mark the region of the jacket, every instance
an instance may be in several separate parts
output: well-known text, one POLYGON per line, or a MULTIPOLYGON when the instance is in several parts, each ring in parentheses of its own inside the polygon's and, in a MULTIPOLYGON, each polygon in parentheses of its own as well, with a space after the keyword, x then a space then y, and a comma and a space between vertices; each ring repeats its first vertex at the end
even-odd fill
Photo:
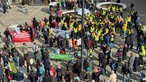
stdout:
POLYGON ((0 65, 0 79, 3 79, 4 77, 3 69, 0 65))
POLYGON ((116 77, 117 79, 117 75, 114 73, 110 75, 109 82, 116 82, 117 81, 116 77))
POLYGON ((15 80, 17 81, 21 81, 25 78, 24 77, 23 73, 19 72, 17 72, 14 77, 15 80))
POLYGON ((123 74, 128 74, 129 72, 128 67, 127 67, 124 65, 121 70, 123 74))
POLYGON ((55 77, 57 73, 56 72, 56 71, 52 66, 49 70, 49 74, 53 79, 55 77))
POLYGON ((49 69, 50 67, 50 63, 48 59, 45 59, 43 65, 44 63, 44 68, 45 68, 49 69))
POLYGON ((30 80, 30 82, 35 82, 36 77, 34 73, 32 71, 28 76, 28 80, 30 80))
POLYGON ((91 48, 92 42, 90 39, 88 39, 86 45, 88 49, 91 48))

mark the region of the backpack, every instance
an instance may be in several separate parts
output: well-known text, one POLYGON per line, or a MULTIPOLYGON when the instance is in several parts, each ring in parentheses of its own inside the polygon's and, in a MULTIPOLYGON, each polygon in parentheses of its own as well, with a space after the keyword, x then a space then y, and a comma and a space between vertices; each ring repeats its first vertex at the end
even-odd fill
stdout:
POLYGON ((42 75, 44 71, 43 68, 44 67, 39 67, 39 71, 40 75, 42 75))
POLYGON ((115 70, 116 66, 116 63, 113 63, 112 65, 112 69, 115 70))
POLYGON ((141 73, 141 77, 144 78, 146 77, 146 71, 142 71, 141 73))

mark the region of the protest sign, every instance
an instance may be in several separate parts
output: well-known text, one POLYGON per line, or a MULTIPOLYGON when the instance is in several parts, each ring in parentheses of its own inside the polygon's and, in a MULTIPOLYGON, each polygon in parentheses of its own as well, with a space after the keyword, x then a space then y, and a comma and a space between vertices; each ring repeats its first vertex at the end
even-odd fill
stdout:
MULTIPOLYGON (((65 36, 66 32, 69 36, 70 34, 70 32, 68 31, 63 30, 59 29, 52 28, 55 35, 57 32, 58 31, 60 35, 64 38, 67 38, 65 36)), ((69 38, 69 37, 68 36, 68 38, 69 38)))
POLYGON ((70 60, 74 60, 74 57, 72 55, 64 54, 51 53, 50 54, 50 58, 53 59, 65 60, 69 61, 70 60))

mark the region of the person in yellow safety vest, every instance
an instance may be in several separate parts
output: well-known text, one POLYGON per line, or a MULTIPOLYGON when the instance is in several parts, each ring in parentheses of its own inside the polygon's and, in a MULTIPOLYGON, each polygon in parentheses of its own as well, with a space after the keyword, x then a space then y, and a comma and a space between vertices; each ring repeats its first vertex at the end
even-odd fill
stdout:
POLYGON ((104 16, 106 15, 106 11, 104 9, 102 12, 103 17, 104 16))
POLYGON ((113 25, 111 29, 112 29, 113 33, 116 34, 115 26, 113 25))
POLYGON ((123 11, 124 11, 123 7, 121 7, 119 8, 120 16, 123 17, 123 11))
POLYGON ((119 11, 119 7, 116 7, 116 12, 118 15, 119 11))
POLYGON ((94 36, 95 42, 95 46, 97 49, 97 44, 99 40, 99 37, 97 33, 96 32, 94 36))
POLYGON ((71 21, 70 22, 70 28, 74 28, 73 27, 75 21, 73 20, 71 21))
POLYGON ((105 34, 109 33, 109 29, 107 28, 104 30, 106 31, 105 34))
POLYGON ((53 30, 50 26, 49 33, 49 35, 54 35, 53 30))
POLYGON ((90 28, 90 33, 94 32, 95 29, 92 25, 90 28))
POLYGON ((74 37, 77 38, 78 32, 78 28, 76 27, 73 28, 74 37))
POLYGON ((90 22, 94 21, 93 20, 93 17, 91 15, 89 18, 90 22))
POLYGON ((78 28, 76 27, 73 28, 74 33, 77 33, 78 32, 78 28))
POLYGON ((61 18, 61 23, 64 24, 64 20, 62 19, 61 18))
POLYGON ((130 14, 127 18, 127 22, 131 22, 131 17, 130 14))
POLYGON ((111 6, 108 6, 107 10, 110 11, 111 11, 111 6))
POLYGON ((126 38, 127 28, 127 21, 125 21, 124 25, 122 27, 123 34, 124 40, 126 38))
POLYGON ((113 6, 112 9, 113 12, 117 11, 116 10, 116 6, 113 6))
POLYGON ((88 57, 91 58, 93 57, 93 50, 90 48, 89 50, 88 57))
POLYGON ((67 22, 64 22, 64 25, 66 29, 68 29, 67 22))
POLYGON ((131 17, 130 14, 127 18, 128 26, 129 29, 131 26, 131 17))
POLYGON ((130 13, 132 15, 134 15, 135 11, 133 10, 131 10, 130 13))
POLYGON ((115 37, 113 33, 111 36, 111 42, 114 43, 114 37, 115 37))
POLYGON ((138 26, 138 31, 141 31, 143 28, 143 26, 141 22, 140 23, 138 26))
POLYGON ((104 28, 100 28, 98 32, 98 36, 101 36, 102 30, 104 28))
POLYGON ((78 26, 78 32, 80 32, 82 28, 81 22, 78 26))
POLYGON ((140 62, 141 66, 143 63, 143 57, 146 56, 146 51, 144 45, 142 45, 141 48, 141 52, 139 52, 140 62))

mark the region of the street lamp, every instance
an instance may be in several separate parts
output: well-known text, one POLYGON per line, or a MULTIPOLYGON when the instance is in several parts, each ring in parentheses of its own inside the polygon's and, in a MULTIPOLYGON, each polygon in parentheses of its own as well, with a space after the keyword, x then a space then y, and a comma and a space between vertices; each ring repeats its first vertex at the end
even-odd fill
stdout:
MULTIPOLYGON (((83 73, 83 61, 84 63, 83 56, 83 50, 84 40, 84 36, 82 33, 81 39, 81 69, 82 75, 83 73)), ((82 31, 83 34, 84 27, 84 6, 85 0, 82 0, 82 31)), ((81 80, 82 79, 83 81, 84 77, 84 76, 83 74, 81 80)))

